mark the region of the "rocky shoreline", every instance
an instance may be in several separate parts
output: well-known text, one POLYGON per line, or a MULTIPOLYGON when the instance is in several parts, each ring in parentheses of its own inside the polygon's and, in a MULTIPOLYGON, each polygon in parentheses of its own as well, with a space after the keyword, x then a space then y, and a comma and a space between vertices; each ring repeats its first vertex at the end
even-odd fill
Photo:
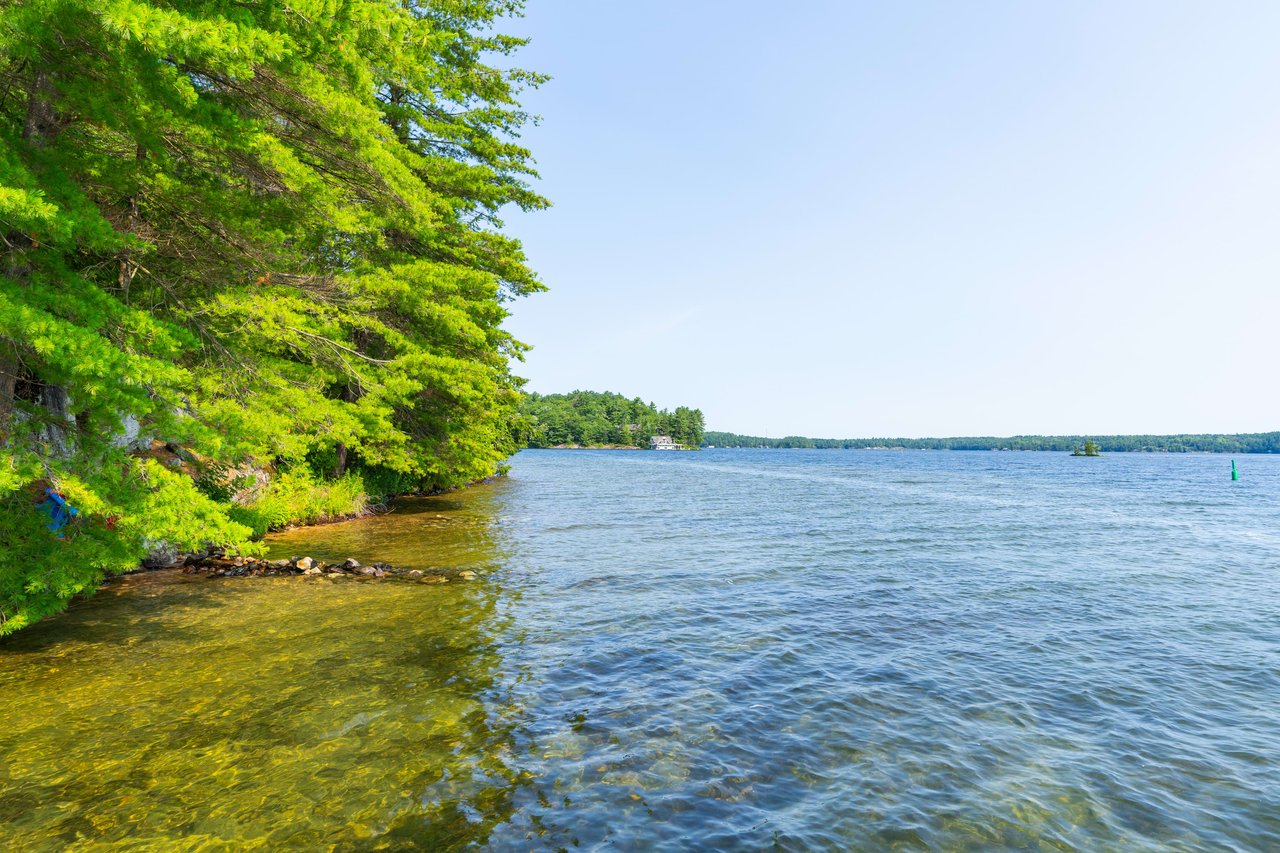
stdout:
POLYGON ((454 580, 476 580, 476 572, 465 569, 404 569, 380 562, 363 565, 351 557, 340 563, 326 563, 307 556, 288 559, 269 560, 213 555, 187 557, 181 568, 182 573, 213 578, 236 578, 306 576, 332 579, 393 580, 431 584, 444 583, 454 580))

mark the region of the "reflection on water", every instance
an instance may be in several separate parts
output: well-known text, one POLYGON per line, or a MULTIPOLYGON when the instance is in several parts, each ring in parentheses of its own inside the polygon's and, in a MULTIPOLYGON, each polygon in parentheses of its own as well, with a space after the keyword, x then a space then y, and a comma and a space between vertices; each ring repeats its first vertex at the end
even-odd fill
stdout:
POLYGON ((1280 849, 1280 531, 1280 459, 1248 457, 1235 484, 1222 457, 1119 456, 1083 461, 1060 454, 893 453, 712 451, 694 455, 539 451, 517 456, 512 480, 443 497, 405 502, 395 514, 272 537, 273 555, 386 561, 412 568, 477 568, 482 580, 431 585, 298 578, 218 581, 142 575, 0 645, 0 826, 16 850, 113 847, 192 850, 220 840, 267 849, 948 849, 1280 849))
MULTIPOLYGON (((7 851, 146 841, 151 849, 196 849, 219 840, 271 849, 448 849, 481 842, 512 810, 512 792, 523 780, 511 753, 516 711, 510 703, 495 635, 506 628, 497 584, 455 583, 433 586, 313 579, 204 580, 167 573, 130 578, 62 616, 0 643, 0 755, 0 819, 7 851)), ((440 519, 430 525, 442 561, 497 553, 465 511, 456 530, 440 519)))
POLYGON ((274 559, 308 555, 326 562, 339 562, 348 556, 367 562, 375 559, 405 568, 432 569, 466 568, 490 571, 503 565, 509 558, 503 538, 496 531, 503 520, 504 500, 512 486, 506 480, 442 496, 405 499, 397 503, 392 511, 369 518, 312 528, 301 528, 272 534, 269 538, 269 556, 274 559))

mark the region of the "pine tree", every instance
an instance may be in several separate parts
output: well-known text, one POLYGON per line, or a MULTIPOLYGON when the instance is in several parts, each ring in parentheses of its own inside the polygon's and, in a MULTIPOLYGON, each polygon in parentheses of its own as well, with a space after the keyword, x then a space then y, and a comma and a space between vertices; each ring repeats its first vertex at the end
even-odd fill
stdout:
POLYGON ((134 432, 181 451, 205 484, 227 469, 309 467, 338 474, 351 470, 385 489, 449 487, 492 474, 517 445, 519 382, 509 367, 525 348, 501 328, 509 299, 542 289, 515 241, 501 233, 500 211, 509 204, 536 210, 547 203, 529 188, 531 158, 514 138, 527 118, 516 100, 521 87, 540 83, 540 76, 487 64, 514 52, 522 42, 492 32, 501 15, 519 12, 508 0, 293 0, 283 3, 116 0, 26 0, 0 7, 0 220, 7 256, 0 272, 0 536, 0 634, 19 627, 128 566, 157 541, 188 549, 206 543, 252 548, 221 494, 146 458, 148 441, 129 446, 122 437, 134 432), (52 486, 82 512, 56 541, 33 509, 34 498, 52 486))

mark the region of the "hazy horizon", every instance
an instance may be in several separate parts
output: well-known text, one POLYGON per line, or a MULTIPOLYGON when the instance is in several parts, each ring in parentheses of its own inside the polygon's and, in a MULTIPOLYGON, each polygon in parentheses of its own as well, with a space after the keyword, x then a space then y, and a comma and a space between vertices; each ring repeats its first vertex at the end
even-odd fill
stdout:
POLYGON ((1030 433, 943 435, 811 435, 799 433, 760 434, 748 433, 708 426, 706 433, 727 433, 752 438, 784 439, 789 438, 802 438, 818 440, 834 440, 901 439, 905 440, 1003 438, 1013 439, 1022 438, 1104 438, 1118 436, 1137 436, 1170 437, 1186 435, 1253 435, 1276 432, 1280 430, 1267 430, 1255 432, 1215 433, 1069 433, 1030 433))
POLYGON ((1230 4, 895 5, 817 3, 789 16, 764 3, 654 4, 627 8, 538 0, 508 29, 534 38, 515 62, 555 77, 524 101, 543 123, 527 131, 553 210, 506 217, 550 291, 516 303, 508 328, 535 348, 518 371, 535 391, 612 390, 659 404, 700 406, 711 428, 755 435, 934 437, 975 435, 1245 433, 1280 429, 1280 403, 1266 381, 1278 353, 1275 233, 1280 225, 1280 117, 1270 105, 1280 63, 1269 36, 1280 22, 1280 7, 1230 4))

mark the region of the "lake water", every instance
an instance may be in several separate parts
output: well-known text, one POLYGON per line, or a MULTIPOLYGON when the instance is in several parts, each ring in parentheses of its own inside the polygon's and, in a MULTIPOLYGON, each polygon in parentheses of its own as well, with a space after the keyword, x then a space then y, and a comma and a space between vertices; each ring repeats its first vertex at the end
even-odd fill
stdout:
POLYGON ((881 849, 1280 849, 1280 457, 1241 457, 1238 483, 1225 456, 1123 455, 1077 460, 1063 454, 712 450, 699 453, 528 451, 516 457, 510 479, 440 498, 406 501, 394 515, 274 536, 275 555, 384 560, 405 566, 476 568, 480 579, 435 585, 313 579, 199 580, 164 573, 131 578, 0 645, 0 828, 9 850, 185 849, 804 850, 881 849))

